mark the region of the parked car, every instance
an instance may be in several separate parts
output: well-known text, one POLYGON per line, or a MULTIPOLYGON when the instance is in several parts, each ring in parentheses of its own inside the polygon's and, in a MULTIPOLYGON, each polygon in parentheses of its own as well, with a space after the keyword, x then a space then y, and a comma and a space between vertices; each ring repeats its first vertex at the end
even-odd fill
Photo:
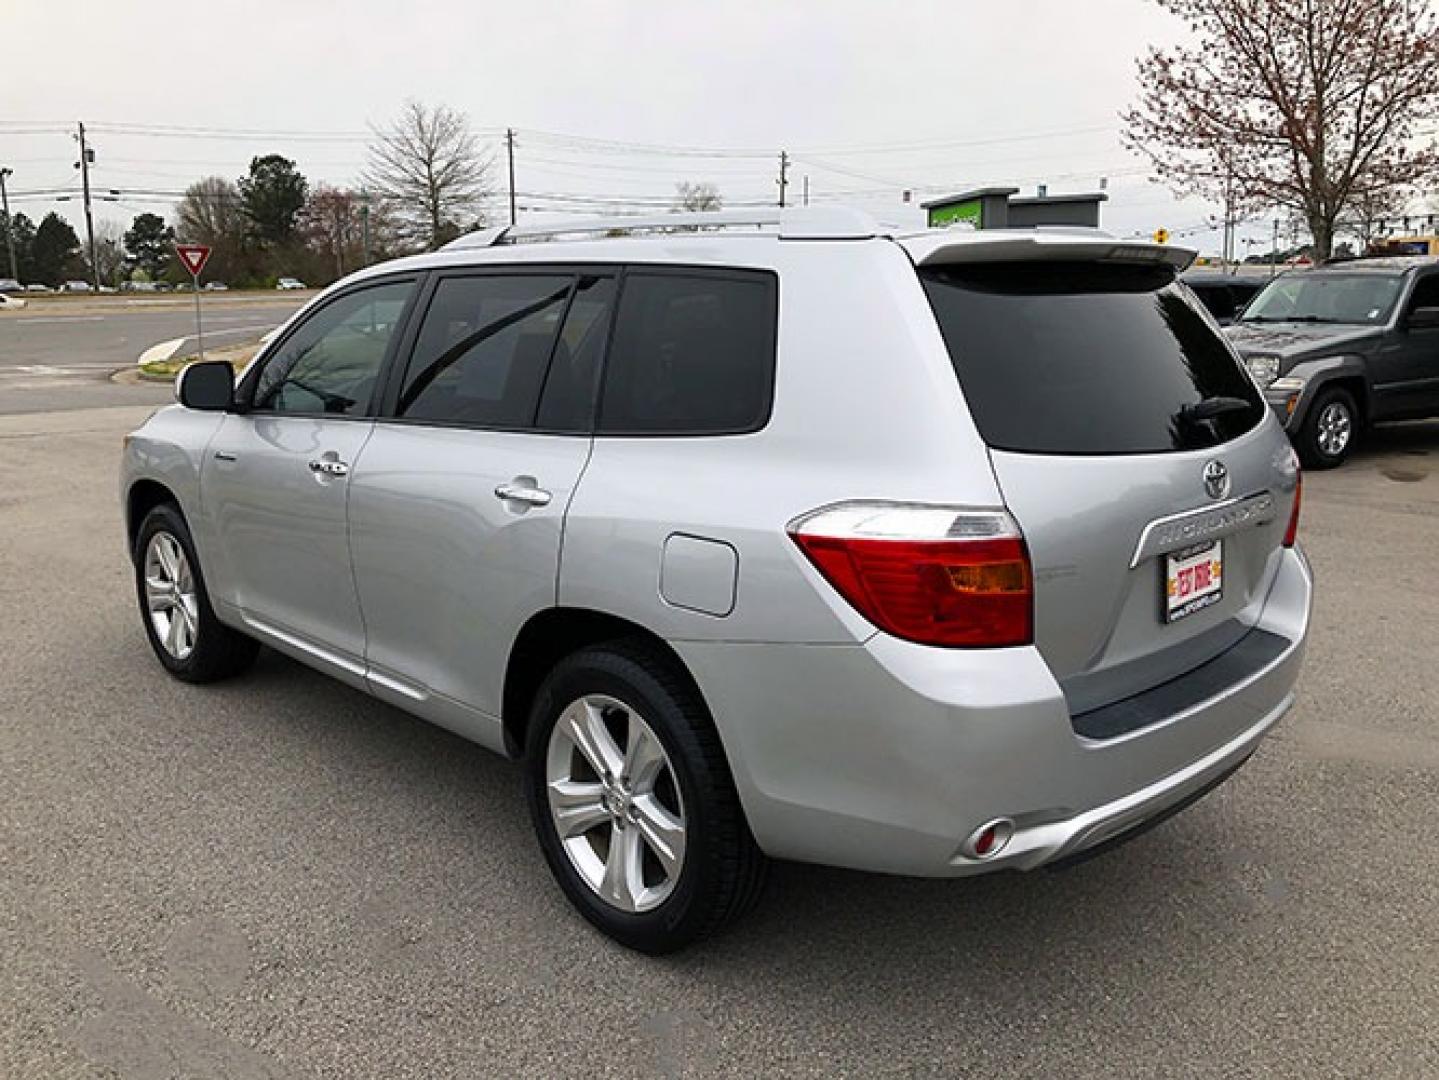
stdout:
POLYGON ((1182 279, 1195 293, 1221 326, 1228 326, 1240 315, 1248 304, 1269 282, 1269 278, 1258 278, 1213 271, 1189 271, 1182 275, 1182 279))
POLYGON ((229 288, 227 284, 221 281, 209 281, 202 287, 206 291, 228 291, 229 288))
POLYGON ((24 288, 20 282, 13 278, 0 278, 0 294, 18 294, 23 292, 24 288))
POLYGON ((769 857, 902 874, 951 877, 1059 863, 1117 842, 1199 798, 1239 768, 1290 705, 1306 636, 1312 577, 1296 542, 1300 490, 1296 456, 1237 357, 1176 277, 1192 252, 1085 232, 885 231, 857 211, 816 209, 620 220, 631 237, 606 238, 616 221, 492 231, 354 274, 311 301, 264 347, 236 387, 225 363, 192 364, 177 380, 178 399, 126 439, 121 485, 142 623, 158 661, 179 680, 206 682, 243 672, 262 643, 521 762, 539 846, 563 892, 587 919, 620 942, 651 953, 675 949, 730 922, 756 900, 769 857))
POLYGON ((26 293, 35 294, 43 294, 50 293, 52 290, 47 286, 42 283, 31 283, 24 286, 26 293))
POLYGON ((303 290, 308 287, 300 280, 292 277, 280 277, 277 282, 276 289, 282 291, 299 290, 303 290))
POLYGON ((122 284, 122 290, 132 292, 153 292, 157 291, 157 286, 155 282, 149 281, 132 281, 122 284))
POLYGON ((23 309, 26 305, 26 300, 20 297, 11 295, 4 292, 0 292, 0 311, 13 311, 23 309))
POLYGON ((1307 465, 1319 469, 1337 466, 1348 457, 1365 427, 1377 422, 1439 416, 1439 257, 1413 256, 1353 260, 1285 273, 1264 290, 1227 332, 1307 465))
POLYGON ((94 291, 92 285, 88 282, 80 280, 67 280, 61 284, 59 291, 65 293, 89 293, 94 291))

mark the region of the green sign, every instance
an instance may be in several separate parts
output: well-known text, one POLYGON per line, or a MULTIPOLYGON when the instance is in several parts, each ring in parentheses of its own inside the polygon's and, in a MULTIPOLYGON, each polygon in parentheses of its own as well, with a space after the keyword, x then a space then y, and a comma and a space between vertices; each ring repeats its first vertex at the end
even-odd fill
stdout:
POLYGON ((945 227, 960 223, 967 222, 977 229, 982 226, 982 201, 976 198, 962 202, 930 208, 928 212, 928 226, 933 227, 945 227))

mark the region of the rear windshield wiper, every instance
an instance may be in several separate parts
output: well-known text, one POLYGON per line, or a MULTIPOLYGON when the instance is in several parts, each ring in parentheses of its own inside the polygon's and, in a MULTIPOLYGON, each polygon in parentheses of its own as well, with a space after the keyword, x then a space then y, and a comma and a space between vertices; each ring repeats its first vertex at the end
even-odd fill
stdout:
POLYGON ((1195 403, 1186 404, 1180 407, 1176 415, 1179 420, 1190 423, 1203 422, 1226 414, 1251 411, 1253 403, 1246 399, 1230 396, 1212 396, 1195 403))

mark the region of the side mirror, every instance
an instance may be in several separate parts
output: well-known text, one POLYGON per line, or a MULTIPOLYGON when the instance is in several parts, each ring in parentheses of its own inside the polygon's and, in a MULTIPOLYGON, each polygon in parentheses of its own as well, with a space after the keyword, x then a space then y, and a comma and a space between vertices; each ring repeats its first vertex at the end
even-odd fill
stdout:
POLYGON ((232 407, 234 394, 234 375, 230 363, 223 361, 204 361, 191 364, 182 370, 177 377, 175 391, 177 401, 187 408, 204 411, 225 411, 232 407))
POLYGON ((1430 329, 1439 328, 1439 306, 1424 306, 1415 308, 1409 313, 1405 324, 1408 329, 1430 329))

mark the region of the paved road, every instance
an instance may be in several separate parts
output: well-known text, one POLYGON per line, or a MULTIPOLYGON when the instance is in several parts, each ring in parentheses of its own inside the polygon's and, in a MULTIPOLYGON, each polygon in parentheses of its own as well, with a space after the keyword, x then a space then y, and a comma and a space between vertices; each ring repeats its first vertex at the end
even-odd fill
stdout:
MULTIPOLYGON (((158 342, 191 335, 194 331, 193 307, 182 298, 135 301, 108 299, 37 302, 22 312, 0 316, 0 415, 169 400, 168 386, 119 386, 108 380, 111 372, 131 365, 143 350, 158 342)), ((299 299, 205 297, 203 317, 207 343, 238 343, 254 338, 288 318, 308 294, 299 299)))
POLYGON ((1439 423, 1398 429, 1345 470, 1306 478, 1304 534, 1321 586, 1299 708, 1243 772, 1208 800, 1118 852, 1069 871, 946 883, 892 879, 781 865, 758 915, 710 946, 664 961, 630 955, 592 934, 557 895, 531 838, 515 767, 273 654, 239 682, 201 690, 169 681, 147 653, 135 612, 113 489, 118 438, 143 409, 0 418, 0 955, 0 1076, 12 1079, 201 1077, 836 1076, 1417 1078, 1439 1076, 1439 627, 1432 576, 1439 535, 1439 423))

